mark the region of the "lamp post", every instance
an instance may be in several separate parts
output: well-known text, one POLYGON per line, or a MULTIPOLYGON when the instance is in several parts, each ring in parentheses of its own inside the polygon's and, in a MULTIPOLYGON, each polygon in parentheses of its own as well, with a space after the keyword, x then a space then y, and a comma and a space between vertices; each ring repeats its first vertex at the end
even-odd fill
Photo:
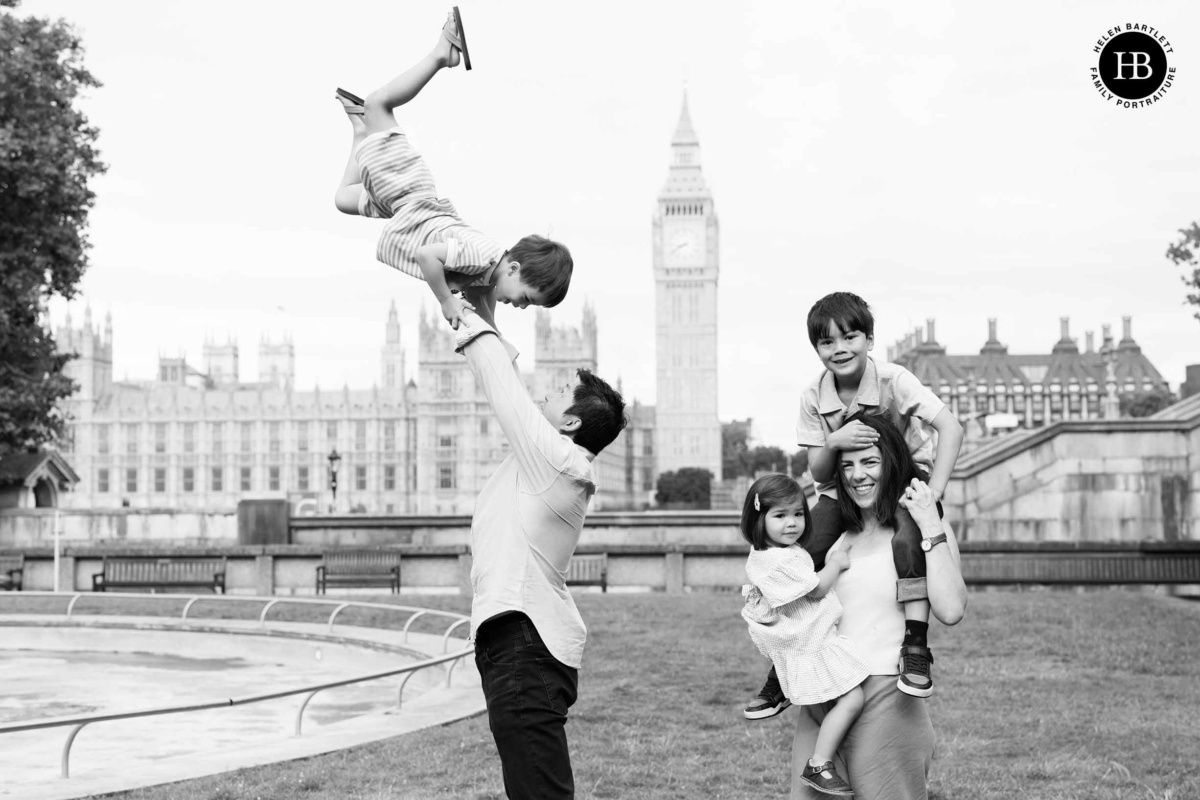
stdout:
POLYGON ((336 505, 337 479, 338 470, 340 465, 341 457, 334 448, 330 453, 327 458, 329 466, 329 483, 332 494, 332 500, 330 510, 331 514, 335 512, 336 505))

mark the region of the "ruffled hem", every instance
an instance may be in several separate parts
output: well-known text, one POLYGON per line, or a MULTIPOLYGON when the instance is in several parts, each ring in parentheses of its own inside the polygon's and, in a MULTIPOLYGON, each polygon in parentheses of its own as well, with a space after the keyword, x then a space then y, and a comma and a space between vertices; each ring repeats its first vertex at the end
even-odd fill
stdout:
POLYGON ((816 653, 776 655, 775 664, 783 692, 795 705, 812 705, 837 698, 861 683, 870 673, 867 666, 848 641, 839 637, 831 640, 827 646, 816 653))

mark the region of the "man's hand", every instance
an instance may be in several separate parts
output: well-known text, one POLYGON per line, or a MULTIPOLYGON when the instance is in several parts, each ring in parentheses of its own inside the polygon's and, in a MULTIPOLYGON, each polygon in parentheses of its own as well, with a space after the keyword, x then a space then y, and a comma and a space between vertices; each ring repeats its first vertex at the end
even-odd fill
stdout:
POLYGON ((878 432, 874 429, 860 421, 856 420, 829 434, 826 440, 826 446, 842 451, 862 450, 877 443, 879 436, 878 432))
POLYGON ((465 299, 462 295, 456 294, 452 294, 448 299, 441 303, 441 308, 443 316, 450 324, 453 329, 457 331, 460 323, 464 314, 469 311, 474 311, 475 307, 465 299))

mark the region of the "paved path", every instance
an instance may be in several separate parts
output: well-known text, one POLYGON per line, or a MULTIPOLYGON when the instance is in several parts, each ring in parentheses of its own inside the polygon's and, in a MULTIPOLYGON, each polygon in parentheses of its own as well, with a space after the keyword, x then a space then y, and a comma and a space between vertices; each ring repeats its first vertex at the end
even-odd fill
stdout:
MULTIPOLYGON (((0 615, 0 725, 51 717, 71 717, 245 697, 392 669, 423 656, 442 654, 442 636, 412 633, 405 643, 397 632, 337 625, 332 633, 325 624, 271 623, 268 637, 257 622, 203 619, 184 624, 162 618, 85 616, 64 624, 64 616, 0 615)), ((62 800, 165 783, 329 752, 482 714, 486 710, 472 658, 468 656, 453 669, 451 687, 445 687, 443 666, 420 671, 405 685, 403 706, 396 708, 396 694, 404 675, 322 692, 307 705, 300 738, 293 735, 302 695, 243 706, 92 724, 82 729, 71 748, 70 778, 60 778, 60 760, 70 726, 0 735, 0 799, 62 800)), ((450 647, 463 647, 459 638, 450 647)))

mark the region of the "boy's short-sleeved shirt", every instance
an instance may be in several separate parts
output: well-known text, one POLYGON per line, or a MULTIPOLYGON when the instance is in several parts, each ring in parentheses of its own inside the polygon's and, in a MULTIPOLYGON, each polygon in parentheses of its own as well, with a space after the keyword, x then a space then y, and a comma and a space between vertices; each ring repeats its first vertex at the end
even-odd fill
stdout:
POLYGON ((359 213, 365 217, 386 219, 386 223, 378 241, 376 255, 378 260, 421 280, 425 278, 415 259, 417 250, 424 244, 446 242, 448 250, 445 268, 467 278, 459 282, 461 286, 487 286, 493 268, 505 252, 498 242, 465 223, 450 200, 438 197, 433 178, 424 160, 412 145, 402 128, 398 127, 370 135, 359 144, 355 152, 363 188, 359 203, 359 213))
MULTIPOLYGON (((928 472, 932 470, 936 444, 936 432, 931 425, 946 404, 904 367, 886 362, 879 364, 867 356, 867 365, 856 395, 848 408, 839 398, 833 373, 827 370, 803 392, 797 429, 797 445, 808 447, 824 447, 829 434, 841 428, 847 418, 862 409, 867 413, 883 414, 901 431, 916 463, 928 472)), ((832 496, 834 492, 834 480, 817 484, 817 491, 832 496)))

